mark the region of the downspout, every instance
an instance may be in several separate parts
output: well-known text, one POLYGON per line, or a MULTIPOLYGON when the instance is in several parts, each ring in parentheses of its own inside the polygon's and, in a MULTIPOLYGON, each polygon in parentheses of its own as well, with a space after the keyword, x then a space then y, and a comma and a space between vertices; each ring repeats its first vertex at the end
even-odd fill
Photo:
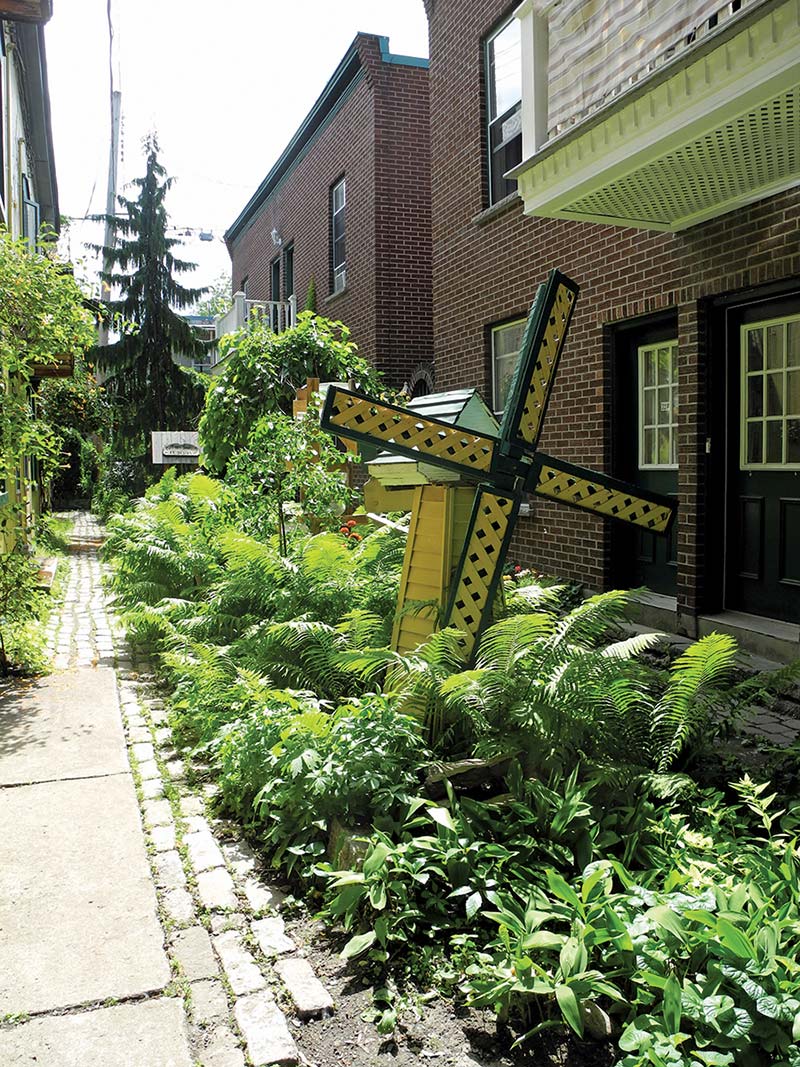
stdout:
POLYGON ((6 41, 5 85, 4 96, 4 117, 6 136, 4 143, 7 147, 6 162, 5 201, 4 205, 6 217, 6 227, 13 237, 11 222, 12 182, 13 173, 11 159, 11 140, 12 136, 11 115, 11 78, 10 71, 14 46, 9 36, 6 36, 5 23, 1 28, 6 41))

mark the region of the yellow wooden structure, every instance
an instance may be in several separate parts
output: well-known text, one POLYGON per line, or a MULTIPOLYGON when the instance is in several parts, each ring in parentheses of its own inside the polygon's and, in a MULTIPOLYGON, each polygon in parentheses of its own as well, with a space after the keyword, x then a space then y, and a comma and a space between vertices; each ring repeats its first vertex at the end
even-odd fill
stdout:
POLYGON ((334 386, 328 388, 321 424, 337 436, 388 450, 368 465, 381 488, 367 493, 368 510, 389 510, 392 502, 412 510, 393 644, 400 651, 411 649, 439 625, 452 625, 464 633, 465 651, 471 656, 484 627, 488 624, 503 565, 524 493, 529 493, 666 535, 676 514, 676 502, 614 478, 543 454, 538 445, 578 292, 576 283, 555 270, 538 290, 529 317, 500 427, 474 390, 423 397, 402 407, 334 386))

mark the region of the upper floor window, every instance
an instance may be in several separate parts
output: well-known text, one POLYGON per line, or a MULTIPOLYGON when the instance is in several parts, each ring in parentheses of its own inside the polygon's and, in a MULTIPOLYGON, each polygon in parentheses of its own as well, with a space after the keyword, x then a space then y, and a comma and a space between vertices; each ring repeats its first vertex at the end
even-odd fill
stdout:
POLYGON ((492 329, 491 336, 493 411, 499 415, 504 410, 522 342, 527 319, 523 318, 492 329))
POLYGON ((284 288, 287 299, 294 295, 294 247, 292 243, 284 250, 284 288))
POLYGON ((331 189, 331 250, 332 292, 337 293, 343 290, 346 284, 345 238, 345 218, 346 196, 345 179, 341 178, 331 189))
POLYGON ((522 116, 521 105, 522 91, 521 28, 519 20, 513 17, 489 37, 486 43, 485 69, 488 126, 487 135, 489 187, 489 203, 493 204, 515 191, 517 183, 504 177, 505 172, 519 164, 522 159, 522 116))
POLYGON ((40 211, 38 203, 32 198, 28 177, 22 176, 22 236, 27 240, 32 251, 36 249, 38 243, 40 220, 40 211))

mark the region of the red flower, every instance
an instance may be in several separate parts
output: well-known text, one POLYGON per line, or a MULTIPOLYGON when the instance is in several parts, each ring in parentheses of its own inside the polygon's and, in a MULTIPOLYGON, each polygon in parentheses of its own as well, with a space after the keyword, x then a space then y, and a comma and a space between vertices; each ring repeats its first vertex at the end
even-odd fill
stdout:
POLYGON ((515 573, 519 573, 522 569, 521 565, 515 565, 514 570, 515 573))
POLYGON ((351 528, 357 525, 356 520, 352 519, 348 521, 346 525, 351 528))
POLYGON ((341 526, 339 532, 343 534, 345 536, 349 536, 350 532, 349 528, 346 526, 341 526))

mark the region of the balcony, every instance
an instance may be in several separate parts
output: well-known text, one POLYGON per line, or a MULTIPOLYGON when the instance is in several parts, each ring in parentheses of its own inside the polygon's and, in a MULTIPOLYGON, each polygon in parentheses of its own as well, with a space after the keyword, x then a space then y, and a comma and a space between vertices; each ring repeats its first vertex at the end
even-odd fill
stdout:
MULTIPOLYGON (((249 327, 256 321, 266 321, 273 332, 279 333, 296 325, 296 298, 293 294, 287 301, 262 301, 248 300, 243 292, 234 293, 232 307, 223 315, 215 319, 214 326, 214 340, 218 342, 221 337, 249 327)), ((218 350, 215 346, 212 350, 210 372, 215 374, 224 361, 224 357, 220 359, 218 350)))
POLYGON ((507 176, 516 178, 527 214, 618 225, 657 231, 680 231, 800 183, 800 6, 796 0, 736 0, 732 3, 655 0, 644 8, 610 1, 600 6, 588 0, 527 0, 516 13, 522 24, 523 98, 523 162, 507 176))

